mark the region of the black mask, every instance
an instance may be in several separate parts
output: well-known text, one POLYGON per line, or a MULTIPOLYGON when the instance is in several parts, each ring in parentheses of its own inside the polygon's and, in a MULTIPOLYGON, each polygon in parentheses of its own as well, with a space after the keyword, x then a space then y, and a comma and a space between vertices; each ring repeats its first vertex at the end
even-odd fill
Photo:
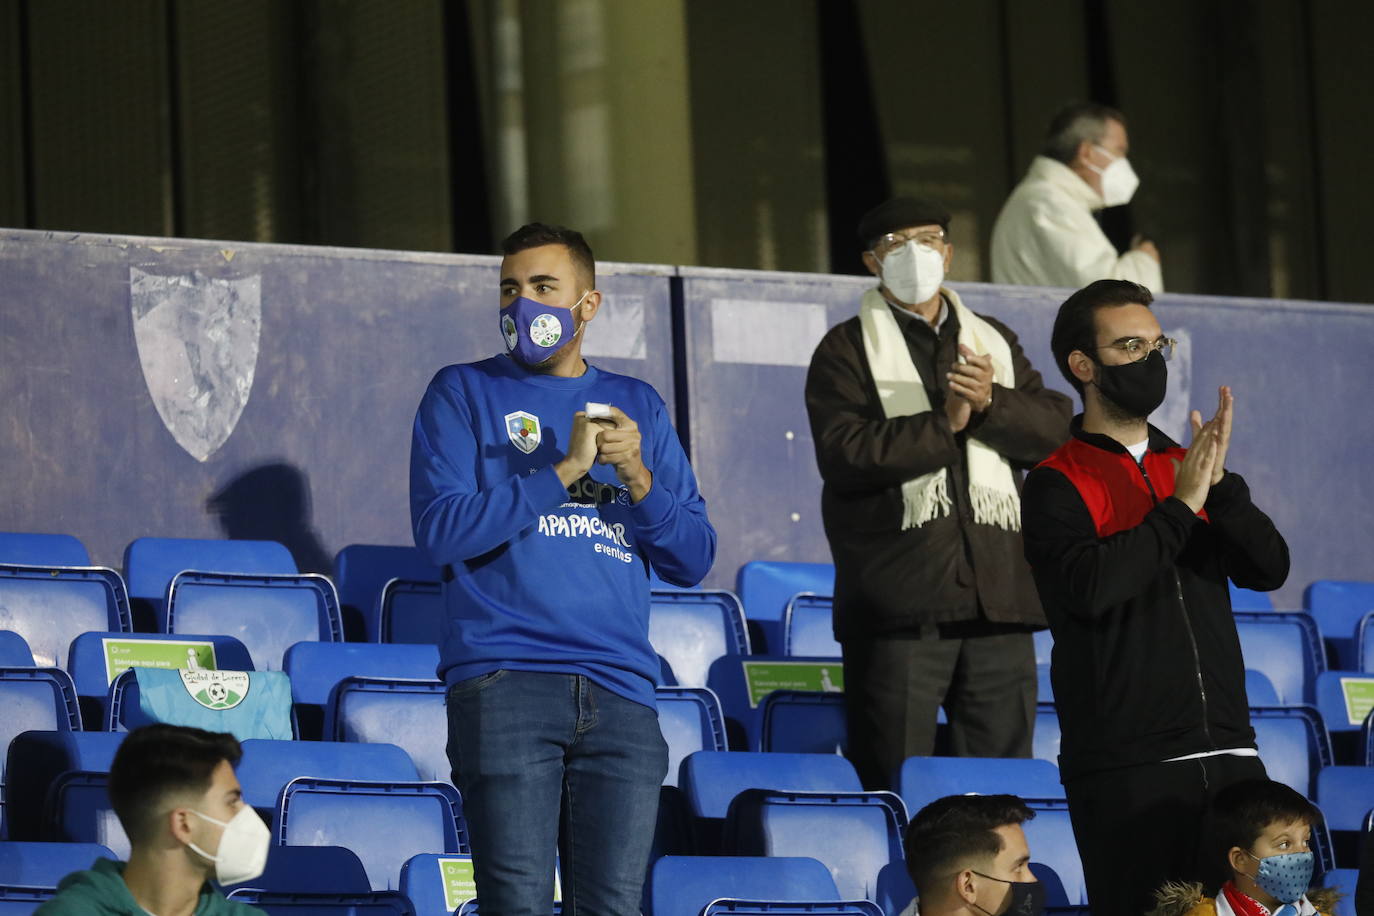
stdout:
POLYGON ((1008 884, 1010 889, 1007 906, 998 914, 989 913, 975 902, 974 906, 989 916, 1041 916, 1045 903, 1045 886, 1039 882, 1017 882, 993 877, 975 871, 974 873, 982 877, 1008 884))
POLYGON ((1167 364, 1161 352, 1154 350, 1144 360, 1118 365, 1106 365, 1098 363, 1098 376, 1095 383, 1101 394, 1127 414, 1142 419, 1147 417, 1163 403, 1167 389, 1167 364))

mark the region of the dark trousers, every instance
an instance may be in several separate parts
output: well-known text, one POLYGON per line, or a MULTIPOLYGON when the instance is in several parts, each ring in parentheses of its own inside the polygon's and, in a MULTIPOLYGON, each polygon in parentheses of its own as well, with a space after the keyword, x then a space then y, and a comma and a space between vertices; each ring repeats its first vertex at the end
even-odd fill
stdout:
POLYGON ((867 790, 893 789, 901 762, 911 756, 929 756, 934 751, 937 711, 943 704, 949 723, 952 751, 958 756, 1030 757, 1037 687, 1033 640, 1027 632, 954 639, 883 638, 843 641, 849 756, 867 790))
POLYGON ((1204 842, 1204 816, 1214 796, 1222 789, 1239 781, 1266 777, 1260 758, 1224 755, 1177 762, 1148 764, 1099 772, 1067 780, 1065 786, 1073 828, 1083 867, 1091 916, 1140 916, 1154 906, 1154 892, 1166 881, 1207 882, 1225 868, 1219 853, 1204 842))

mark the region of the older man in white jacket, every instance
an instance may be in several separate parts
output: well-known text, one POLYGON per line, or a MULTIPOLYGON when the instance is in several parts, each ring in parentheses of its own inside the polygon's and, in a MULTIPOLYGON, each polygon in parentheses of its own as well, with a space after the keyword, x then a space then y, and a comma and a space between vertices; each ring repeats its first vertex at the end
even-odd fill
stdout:
POLYGON ((997 219, 992 236, 992 280, 998 283, 1078 288, 1100 278, 1133 280, 1157 293, 1164 289, 1159 251, 1151 241, 1137 235, 1130 250, 1120 256, 1094 217, 1094 211, 1128 202, 1139 183, 1127 158, 1128 142, 1124 116, 1113 108, 1094 104, 1079 104, 1063 110, 1052 121, 1045 147, 1009 197, 997 219))

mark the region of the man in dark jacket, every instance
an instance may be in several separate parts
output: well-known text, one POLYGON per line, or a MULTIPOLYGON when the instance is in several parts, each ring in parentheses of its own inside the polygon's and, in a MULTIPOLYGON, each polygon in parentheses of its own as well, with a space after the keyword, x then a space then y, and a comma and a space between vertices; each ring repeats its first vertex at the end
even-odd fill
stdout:
POLYGON ((1224 469, 1234 410, 1230 388, 1222 387, 1217 414, 1205 424, 1194 410, 1192 446, 1185 451, 1146 421, 1166 395, 1168 358, 1174 347, 1150 309, 1151 292, 1130 281, 1100 280, 1073 294, 1059 310, 1051 340, 1056 363, 1084 399, 1084 413, 1073 421, 1074 437, 1026 478, 1023 509, 1025 548, 1054 637, 1052 676, 1062 734, 1060 765, 1094 916, 1143 913, 1150 908, 1152 891, 1167 881, 1200 881, 1198 838, 1204 812, 1214 794, 1233 782, 1265 776, 1249 720, 1241 649, 1230 606, 1227 578, 1246 588, 1271 591, 1283 584, 1289 569, 1288 549, 1270 519, 1252 503, 1244 480, 1224 469))
POLYGON ((955 754, 983 756, 1030 756, 1037 679, 1030 631, 1045 624, 1020 550, 1019 471, 1044 458, 1068 436, 1069 398, 1045 388, 1010 330, 996 320, 970 312, 942 281, 954 252, 946 237, 950 215, 934 202, 897 198, 870 211, 859 224, 865 262, 881 283, 863 296, 859 315, 829 330, 812 357, 805 394, 822 479, 822 517, 836 567, 834 629, 843 648, 851 757, 867 789, 889 788, 903 759, 933 753, 937 709, 944 704, 955 754))

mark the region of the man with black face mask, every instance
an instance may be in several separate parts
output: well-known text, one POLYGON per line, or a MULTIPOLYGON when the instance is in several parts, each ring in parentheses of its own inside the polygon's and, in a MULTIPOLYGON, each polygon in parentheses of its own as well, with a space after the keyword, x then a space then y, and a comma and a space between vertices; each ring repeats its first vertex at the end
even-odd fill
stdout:
POLYGON ((1264 777, 1249 719, 1241 648, 1231 612, 1227 579, 1253 590, 1280 588, 1290 570, 1288 548, 1270 519, 1252 503, 1245 481, 1225 469, 1234 409, 1230 388, 1220 388, 1217 414, 1207 423, 1193 410, 1191 448, 1183 449, 1147 421, 1167 392, 1167 360, 1177 343, 1164 335, 1152 311, 1150 290, 1129 281, 1099 280, 1073 294, 1061 307, 1051 336, 1058 367, 1083 398, 1084 412, 1073 420, 1073 438, 1027 476, 1023 498, 1024 546, 1055 641, 1051 673, 1062 733, 1060 764, 1093 915, 1140 914, 1150 908, 1153 889, 1167 881, 1192 882, 1202 877, 1198 845, 1202 817, 1212 797, 1232 782, 1264 777), (1130 868, 1121 867, 1120 843, 1130 839, 1130 868))

